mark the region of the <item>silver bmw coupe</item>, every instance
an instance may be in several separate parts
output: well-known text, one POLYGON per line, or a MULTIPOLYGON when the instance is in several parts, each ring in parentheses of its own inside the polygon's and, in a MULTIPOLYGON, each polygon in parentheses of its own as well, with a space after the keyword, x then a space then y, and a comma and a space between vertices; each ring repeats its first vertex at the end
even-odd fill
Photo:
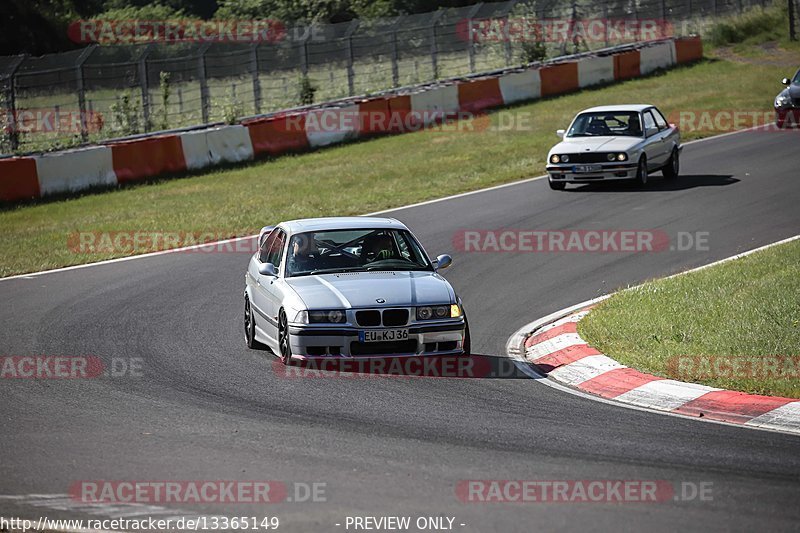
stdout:
POLYGON ((405 224, 390 218, 342 217, 290 221, 262 229, 259 238, 259 248, 249 262, 244 293, 244 330, 246 342, 249 348, 268 347, 287 364, 294 360, 442 355, 469 353, 469 330, 462 303, 451 285, 439 272, 452 264, 450 255, 441 255, 432 261, 405 224))

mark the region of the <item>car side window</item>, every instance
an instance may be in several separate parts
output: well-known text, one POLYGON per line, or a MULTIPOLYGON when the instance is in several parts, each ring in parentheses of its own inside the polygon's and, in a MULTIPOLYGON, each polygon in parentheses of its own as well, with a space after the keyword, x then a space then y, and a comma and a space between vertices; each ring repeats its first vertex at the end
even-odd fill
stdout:
POLYGON ((650 129, 654 128, 658 129, 655 121, 650 111, 643 112, 645 131, 645 135, 650 129))
POLYGON ((259 250, 259 261, 262 263, 266 263, 270 261, 268 261, 269 251, 271 247, 278 235, 279 231, 277 229, 270 233, 267 237, 262 244, 259 250))
POLYGON ((270 245, 268 253, 268 262, 273 264, 277 270, 280 266, 283 257, 283 253, 286 236, 282 230, 278 230, 275 238, 270 245))
POLYGON ((659 130, 669 129, 669 125, 666 120, 658 109, 654 108, 651 110, 659 130))

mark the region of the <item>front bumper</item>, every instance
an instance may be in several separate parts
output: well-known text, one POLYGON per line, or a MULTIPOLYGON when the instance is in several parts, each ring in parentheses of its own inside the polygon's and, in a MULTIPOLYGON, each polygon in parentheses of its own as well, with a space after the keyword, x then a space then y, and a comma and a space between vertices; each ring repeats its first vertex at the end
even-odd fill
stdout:
POLYGON ((637 171, 637 164, 629 162, 622 163, 616 162, 611 163, 598 163, 592 165, 599 167, 599 171, 585 172, 576 172, 574 164, 551 164, 546 167, 550 180, 555 182, 578 183, 597 181, 626 180, 635 178, 637 171))
POLYGON ((398 327, 380 327, 372 328, 355 326, 351 324, 335 325, 322 325, 290 324, 289 330, 293 359, 306 360, 340 358, 366 358, 440 355, 455 355, 463 353, 466 328, 464 317, 458 320, 447 320, 416 323, 398 327), (369 330, 378 331, 387 330, 408 329, 408 340, 374 343, 362 343, 359 339, 359 332, 369 330))

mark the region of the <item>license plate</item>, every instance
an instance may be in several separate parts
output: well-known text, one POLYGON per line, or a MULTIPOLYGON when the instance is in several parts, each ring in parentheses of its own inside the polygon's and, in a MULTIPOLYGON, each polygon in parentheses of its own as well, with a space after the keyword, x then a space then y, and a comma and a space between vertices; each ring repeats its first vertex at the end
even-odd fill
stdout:
POLYGON ((409 337, 408 329, 393 329, 391 330, 368 330, 359 332, 359 342, 364 343, 389 342, 407 340, 409 337))
POLYGON ((599 172, 603 169, 601 165, 577 165, 573 166, 573 173, 590 173, 599 172))

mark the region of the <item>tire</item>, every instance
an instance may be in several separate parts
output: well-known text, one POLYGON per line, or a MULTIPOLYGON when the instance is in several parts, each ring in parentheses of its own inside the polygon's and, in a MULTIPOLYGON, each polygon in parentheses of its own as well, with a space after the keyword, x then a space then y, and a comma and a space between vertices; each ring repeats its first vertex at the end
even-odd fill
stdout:
POLYGON ((247 347, 251 349, 263 349, 264 345, 255 339, 255 322, 251 305, 248 297, 245 295, 244 324, 245 339, 247 347))
POLYGON ((463 355, 471 355, 471 338, 469 326, 468 322, 465 317, 465 336, 462 347, 463 355))
POLYGON ((552 190, 560 191, 565 190, 566 186, 566 182, 555 182, 551 180, 549 180, 549 185, 552 190))
POLYGON ((679 151, 674 148, 672 154, 666 165, 662 170, 664 177, 669 180, 673 180, 678 178, 680 170, 680 166, 679 151))
POLYGON ((641 186, 645 186, 647 184, 648 176, 646 160, 646 156, 642 155, 640 159, 638 165, 637 172, 635 180, 637 185, 641 186))
POLYGON ((291 350, 290 337, 288 327, 288 321, 285 312, 282 308, 279 313, 278 334, 278 340, 279 356, 284 365, 290 365, 292 360, 291 357, 291 350))

